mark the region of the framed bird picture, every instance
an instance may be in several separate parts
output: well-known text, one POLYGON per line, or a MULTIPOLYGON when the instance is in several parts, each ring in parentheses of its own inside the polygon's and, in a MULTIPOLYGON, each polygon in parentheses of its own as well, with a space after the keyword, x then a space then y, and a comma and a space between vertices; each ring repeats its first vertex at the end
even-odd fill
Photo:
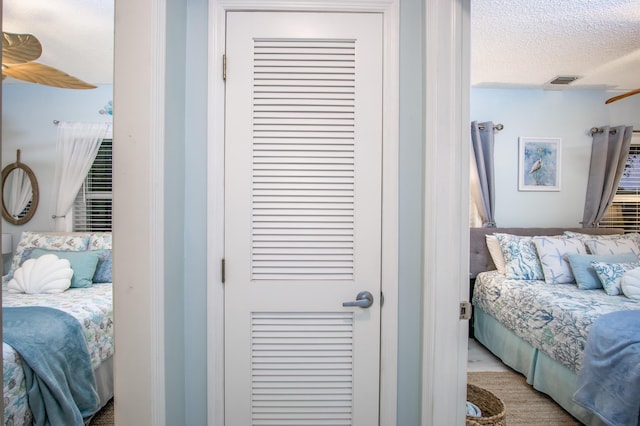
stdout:
POLYGON ((518 187, 519 191, 560 191, 561 142, 561 138, 533 137, 519 137, 519 176, 518 187))

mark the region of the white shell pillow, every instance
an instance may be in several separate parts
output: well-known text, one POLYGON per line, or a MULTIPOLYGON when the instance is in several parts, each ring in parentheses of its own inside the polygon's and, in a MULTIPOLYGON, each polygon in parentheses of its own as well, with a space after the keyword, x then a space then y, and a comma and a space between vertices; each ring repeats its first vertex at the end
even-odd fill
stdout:
POLYGON ((640 299, 640 268, 635 268, 623 274, 621 282, 621 288, 624 295, 629 298, 634 299, 640 299))
POLYGON ((24 262, 21 267, 15 270, 13 277, 8 284, 8 291, 12 293, 26 293, 30 294, 43 293, 62 293, 70 287, 73 274, 69 261, 65 259, 60 259, 55 255, 51 254, 47 254, 35 259, 30 259, 24 262))

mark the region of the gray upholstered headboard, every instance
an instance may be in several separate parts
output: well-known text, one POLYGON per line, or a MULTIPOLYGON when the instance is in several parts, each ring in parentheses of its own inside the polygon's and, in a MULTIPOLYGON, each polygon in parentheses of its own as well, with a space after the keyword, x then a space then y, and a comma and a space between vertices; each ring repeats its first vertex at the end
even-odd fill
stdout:
POLYGON ((470 278, 475 278, 479 272, 496 269, 488 250, 486 243, 485 236, 496 232, 527 236, 546 235, 559 235, 568 230, 584 233, 593 234, 622 234, 624 230, 613 228, 470 228, 470 278))

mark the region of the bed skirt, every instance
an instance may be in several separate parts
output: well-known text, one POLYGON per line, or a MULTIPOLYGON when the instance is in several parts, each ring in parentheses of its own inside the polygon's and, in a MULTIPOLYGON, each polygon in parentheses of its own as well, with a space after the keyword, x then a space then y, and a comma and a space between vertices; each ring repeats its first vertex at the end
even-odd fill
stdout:
POLYGON ((599 418, 589 411, 572 401, 572 397, 577 387, 577 375, 566 367, 521 339, 491 316, 479 308, 474 307, 474 318, 475 338, 508 366, 524 375, 528 383, 535 389, 548 395, 557 402, 560 406, 585 425, 594 426, 605 425, 599 418))

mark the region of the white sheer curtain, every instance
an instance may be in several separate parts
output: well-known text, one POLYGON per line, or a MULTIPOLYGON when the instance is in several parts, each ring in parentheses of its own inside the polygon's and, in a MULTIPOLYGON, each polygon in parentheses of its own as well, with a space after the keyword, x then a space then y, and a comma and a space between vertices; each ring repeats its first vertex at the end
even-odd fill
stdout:
POLYGON ((29 177, 24 170, 16 167, 8 176, 5 184, 9 190, 5 192, 8 197, 6 206, 10 215, 17 219, 24 210, 32 198, 32 187, 29 177))
POLYGON ((56 166, 54 180, 51 214, 53 221, 53 229, 57 231, 71 231, 71 222, 67 217, 71 210, 75 198, 95 158, 102 141, 110 130, 111 123, 95 123, 59 122, 58 127, 56 154, 56 166))

